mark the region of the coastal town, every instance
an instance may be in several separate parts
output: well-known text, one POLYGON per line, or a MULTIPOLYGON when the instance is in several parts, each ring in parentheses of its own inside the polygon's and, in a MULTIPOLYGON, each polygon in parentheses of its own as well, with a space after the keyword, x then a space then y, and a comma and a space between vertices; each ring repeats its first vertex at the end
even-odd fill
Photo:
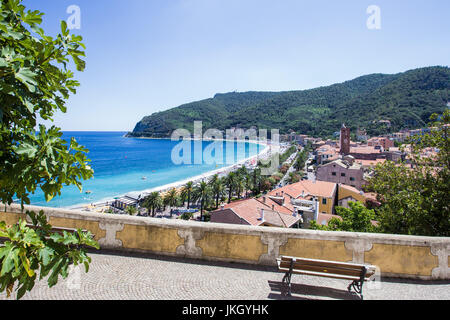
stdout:
MULTIPOLYGON (((304 310, 304 300, 450 300, 450 133, 449 0, 394 4, 387 0, 367 6, 360 2, 262 1, 58 1, 2 0, 0 6, 0 300, 141 300, 143 308, 174 319, 261 317, 277 318, 279 313, 298 314, 304 310)), ((42 309, 7 307, 3 309, 35 317, 42 309)), ((397 308, 403 317, 406 310, 416 313, 411 307, 397 308)), ((336 316, 336 308, 330 308, 322 310, 336 316)))
MULTIPOLYGON (((408 146, 398 147, 412 137, 430 133, 430 128, 408 130, 383 136, 369 137, 364 130, 359 130, 354 134, 343 124, 341 130, 334 135, 338 138, 325 140, 293 132, 280 136, 280 143, 276 145, 267 145, 260 154, 229 167, 211 172, 195 178, 165 186, 146 192, 129 194, 104 202, 90 205, 80 208, 86 211, 110 214, 122 214, 153 218, 191 220, 215 223, 288 228, 311 228, 311 224, 326 226, 331 219, 339 218, 336 207, 349 208, 350 202, 358 202, 369 208, 375 208, 380 205, 376 193, 365 191, 365 185, 373 174, 375 166, 390 161, 397 163, 408 159, 408 146), (261 166, 273 157, 280 157, 278 169, 269 176, 261 175, 261 166), (358 140, 353 142, 352 136, 358 140)), ((426 150, 430 156, 438 151, 430 148, 426 150)), ((371 221, 375 226, 378 221, 371 221)))

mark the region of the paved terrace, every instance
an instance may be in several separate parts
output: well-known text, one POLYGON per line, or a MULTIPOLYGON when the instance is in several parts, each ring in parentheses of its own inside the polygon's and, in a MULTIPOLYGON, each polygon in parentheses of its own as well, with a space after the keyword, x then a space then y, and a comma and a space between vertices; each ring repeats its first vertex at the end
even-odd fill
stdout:
MULTIPOLYGON (((296 275, 293 276, 292 297, 284 297, 281 290, 281 281, 283 274, 278 272, 276 267, 256 266, 234 263, 211 262, 153 255, 115 253, 102 251, 101 253, 91 253, 92 261, 89 273, 80 272, 78 286, 76 281, 62 280, 50 290, 45 281, 37 283, 32 292, 26 294, 23 299, 56 300, 130 300, 221 300, 312 299, 336 299, 341 300, 358 299, 347 292, 348 281, 296 275)), ((450 300, 450 280, 429 281, 383 278, 378 288, 364 287, 364 300, 393 300, 397 299, 408 300, 422 300, 429 299, 450 300)), ((6 299, 6 294, 0 294, 0 300, 6 299)))

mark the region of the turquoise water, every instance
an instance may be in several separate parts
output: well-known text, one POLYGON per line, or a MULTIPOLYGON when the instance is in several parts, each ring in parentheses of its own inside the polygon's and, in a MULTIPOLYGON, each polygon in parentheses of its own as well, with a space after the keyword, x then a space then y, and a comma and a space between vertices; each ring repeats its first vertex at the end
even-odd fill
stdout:
MULTIPOLYGON (((88 157, 95 172, 94 178, 83 182, 83 194, 74 186, 64 187, 60 196, 47 203, 42 192, 38 191, 30 197, 32 205, 52 207, 69 207, 109 199, 132 192, 146 190, 194 177, 210 171, 229 166, 244 159, 258 154, 262 146, 251 143, 233 142, 235 143, 198 141, 183 142, 186 151, 191 147, 190 164, 177 164, 172 161, 172 150, 181 144, 177 141, 129 138, 124 137, 125 132, 64 132, 63 138, 69 140, 71 136, 90 150, 88 157), (215 153, 210 151, 213 146, 218 147, 215 153), (214 161, 208 160, 207 154, 212 156, 214 161), (85 194, 89 190, 92 194, 85 194)), ((181 156, 189 163, 189 154, 185 152, 174 153, 181 156)))

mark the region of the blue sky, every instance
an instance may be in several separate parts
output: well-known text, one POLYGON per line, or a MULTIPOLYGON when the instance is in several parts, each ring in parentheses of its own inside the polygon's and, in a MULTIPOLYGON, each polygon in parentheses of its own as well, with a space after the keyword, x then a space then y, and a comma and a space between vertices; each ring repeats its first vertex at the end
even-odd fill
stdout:
POLYGON ((211 97, 216 93, 235 91, 277 91, 307 89, 345 81, 369 73, 395 73, 426 66, 449 65, 450 49, 450 18, 450 0, 370 0, 314 0, 129 0, 125 1, 113 0, 24 0, 28 9, 38 9, 46 13, 43 27, 51 35, 58 33, 60 20, 66 20, 70 15, 65 12, 70 5, 78 5, 81 10, 81 29, 73 31, 83 36, 87 49, 87 67, 84 73, 77 73, 77 79, 82 83, 76 95, 71 97, 68 103, 68 113, 55 116, 55 123, 64 130, 119 131, 131 131, 142 117, 186 103, 211 97), (369 16, 366 11, 369 5, 377 5, 381 10, 381 30, 369 30, 365 24, 369 16))

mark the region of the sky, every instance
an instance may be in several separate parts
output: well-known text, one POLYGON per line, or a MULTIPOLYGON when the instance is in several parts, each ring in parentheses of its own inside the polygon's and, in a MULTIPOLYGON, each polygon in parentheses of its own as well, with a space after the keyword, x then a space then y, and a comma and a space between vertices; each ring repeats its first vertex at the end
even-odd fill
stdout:
POLYGON ((372 73, 396 73, 427 66, 448 66, 450 61, 450 0, 340 0, 125 0, 23 0, 26 8, 45 12, 43 27, 49 35, 56 35, 60 29, 60 21, 69 19, 72 14, 67 12, 68 6, 75 5, 80 9, 80 28, 71 31, 82 36, 86 47, 86 71, 75 74, 81 85, 76 94, 67 102, 68 112, 55 115, 54 124, 66 131, 132 131, 137 122, 145 116, 190 102, 213 97, 217 93, 229 92, 302 90, 339 83, 372 73), (378 17, 366 9, 374 4, 380 9, 378 17), (368 28, 367 21, 380 23, 378 29, 368 28))

